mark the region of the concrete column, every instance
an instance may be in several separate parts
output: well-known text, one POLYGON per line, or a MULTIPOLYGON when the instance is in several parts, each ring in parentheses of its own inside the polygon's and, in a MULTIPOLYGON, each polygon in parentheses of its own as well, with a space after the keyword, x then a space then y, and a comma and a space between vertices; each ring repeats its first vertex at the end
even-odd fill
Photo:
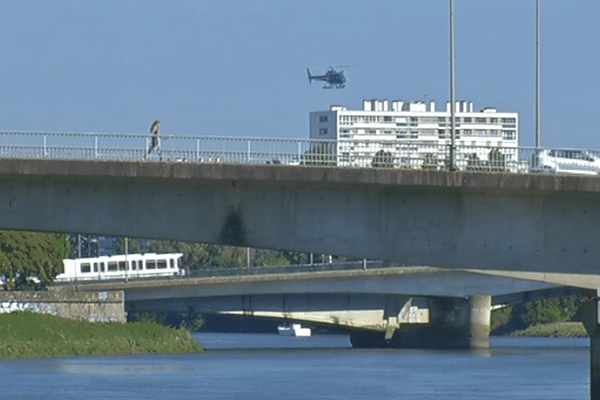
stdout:
POLYGON ((591 301, 586 304, 582 315, 583 323, 588 333, 590 342, 590 399, 596 399, 600 398, 600 330, 598 318, 600 314, 598 309, 599 305, 599 301, 600 288, 591 301))
POLYGON ((443 298, 413 299, 421 308, 429 307, 429 324, 425 326, 415 326, 411 324, 399 324, 399 329, 394 331, 388 330, 384 332, 371 331, 356 331, 351 334, 351 344, 355 347, 386 347, 432 349, 486 349, 490 348, 489 332, 490 328, 491 296, 487 295, 477 295, 467 298, 443 298))
POLYGON ((423 327, 407 328, 397 333, 391 342, 391 346, 403 348, 421 348, 426 349, 430 348, 443 349, 489 349, 489 336, 491 301, 491 295, 478 295, 467 298, 427 298, 430 318, 430 325, 423 327))
POLYGON ((474 295, 469 298, 471 307, 470 316, 470 330, 469 334, 470 340, 470 348, 479 349, 490 349, 490 343, 489 334, 490 330, 491 310, 491 295, 474 295))

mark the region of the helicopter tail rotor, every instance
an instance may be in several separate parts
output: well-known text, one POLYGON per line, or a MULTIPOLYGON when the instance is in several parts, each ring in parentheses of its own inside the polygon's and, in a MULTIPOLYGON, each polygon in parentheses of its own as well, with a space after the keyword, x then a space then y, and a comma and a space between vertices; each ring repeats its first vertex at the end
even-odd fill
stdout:
POLYGON ((309 68, 306 69, 307 71, 309 81, 309 85, 312 82, 313 78, 313 77, 310 72, 309 68))

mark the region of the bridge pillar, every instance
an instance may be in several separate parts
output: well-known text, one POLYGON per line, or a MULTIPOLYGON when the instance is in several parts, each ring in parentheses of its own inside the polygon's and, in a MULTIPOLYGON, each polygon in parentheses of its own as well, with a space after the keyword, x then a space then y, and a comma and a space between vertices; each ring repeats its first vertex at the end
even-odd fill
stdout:
POLYGON ((588 302, 585 306, 583 318, 583 323, 589 336, 590 350, 590 398, 595 399, 600 398, 600 333, 599 318, 600 314, 599 309, 599 302, 600 288, 593 297, 592 301, 588 302))
POLYGON ((469 298, 470 308, 469 347, 476 349, 490 349, 490 332, 491 310, 491 296, 487 295, 474 295, 469 298))
POLYGON ((491 295, 477 295, 466 298, 439 298, 420 299, 426 302, 429 309, 430 324, 423 326, 411 326, 411 324, 401 324, 400 329, 396 331, 391 339, 387 337, 386 332, 378 332, 358 331, 351 333, 351 344, 355 347, 383 347, 436 349, 487 349, 490 345, 489 336, 491 304, 491 295))
POLYGON ((491 303, 491 295, 476 295, 466 298, 428 298, 428 305, 430 313, 430 322, 429 326, 410 328, 399 332, 392 342, 395 347, 437 348, 450 349, 488 349, 490 345, 489 338, 491 303))

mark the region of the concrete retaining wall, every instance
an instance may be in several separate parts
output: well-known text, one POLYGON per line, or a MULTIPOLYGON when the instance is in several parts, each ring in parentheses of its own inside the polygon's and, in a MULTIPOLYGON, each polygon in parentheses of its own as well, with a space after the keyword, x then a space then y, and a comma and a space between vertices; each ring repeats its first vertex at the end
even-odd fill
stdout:
POLYGON ((124 307, 124 291, 80 292, 24 292, 10 291, 8 292, 0 292, 0 313, 27 310, 40 313, 47 313, 73 319, 83 319, 93 322, 126 322, 124 307))

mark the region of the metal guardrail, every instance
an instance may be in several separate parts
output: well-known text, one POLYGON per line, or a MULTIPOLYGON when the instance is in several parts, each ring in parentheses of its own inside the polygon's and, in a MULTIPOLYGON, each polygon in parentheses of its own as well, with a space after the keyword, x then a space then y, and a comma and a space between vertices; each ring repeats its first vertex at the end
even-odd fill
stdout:
POLYGON ((388 262, 377 260, 363 260, 365 261, 346 262, 324 263, 284 265, 253 267, 206 269, 191 270, 186 276, 192 278, 209 277, 232 276, 264 275, 275 274, 287 274, 326 271, 357 270, 377 269, 397 266, 388 262))
MULTIPOLYGON (((161 135, 158 148, 150 151, 150 135, 131 133, 116 134, 108 133, 81 133, 0 131, 0 158, 79 160, 216 163, 247 164, 271 164, 313 166, 328 166, 368 168, 395 168, 433 170, 449 170, 450 144, 438 144, 437 139, 431 141, 403 138, 381 141, 350 139, 342 139, 335 141, 303 139, 233 137, 212 137, 161 135)), ((457 169, 463 171, 524 173, 535 172, 562 172, 560 168, 540 157, 543 151, 547 155, 549 150, 524 147, 456 146, 455 163, 457 169)), ((591 160, 584 166, 574 166, 576 172, 593 173, 600 171, 600 151, 568 149, 551 151, 574 155, 575 163, 588 156, 591 160)))

